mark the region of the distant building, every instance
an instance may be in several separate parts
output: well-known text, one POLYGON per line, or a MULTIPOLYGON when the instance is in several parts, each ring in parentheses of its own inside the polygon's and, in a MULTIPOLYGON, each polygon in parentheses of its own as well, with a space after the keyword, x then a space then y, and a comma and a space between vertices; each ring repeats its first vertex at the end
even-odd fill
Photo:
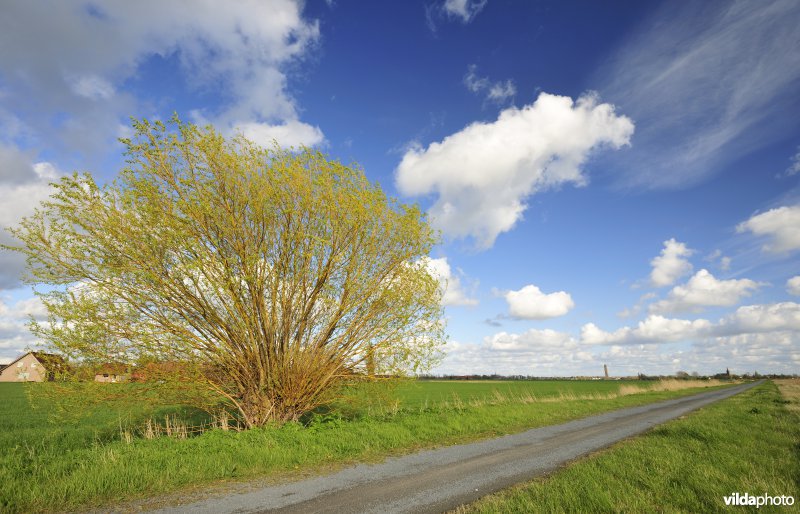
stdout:
POLYGON ((101 366, 96 372, 94 380, 97 382, 112 383, 127 382, 131 378, 125 365, 120 363, 109 363, 101 366))
POLYGON ((62 357, 56 355, 40 352, 28 352, 4 367, 0 372, 0 382, 41 382, 54 380, 57 373, 61 372, 66 370, 66 364, 62 357))

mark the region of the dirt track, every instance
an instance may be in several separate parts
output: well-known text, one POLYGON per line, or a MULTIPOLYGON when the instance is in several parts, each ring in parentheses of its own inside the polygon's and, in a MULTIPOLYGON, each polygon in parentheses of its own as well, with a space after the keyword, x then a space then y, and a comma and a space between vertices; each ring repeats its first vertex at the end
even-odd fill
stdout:
POLYGON ((442 512, 557 468, 567 462, 649 429, 654 426, 750 388, 759 382, 701 393, 687 397, 605 413, 559 425, 545 427, 486 441, 431 450, 388 460, 380 464, 355 466, 334 474, 165 509, 157 511, 163 513, 249 513, 266 512, 311 513, 372 512, 384 514, 399 512, 442 512))

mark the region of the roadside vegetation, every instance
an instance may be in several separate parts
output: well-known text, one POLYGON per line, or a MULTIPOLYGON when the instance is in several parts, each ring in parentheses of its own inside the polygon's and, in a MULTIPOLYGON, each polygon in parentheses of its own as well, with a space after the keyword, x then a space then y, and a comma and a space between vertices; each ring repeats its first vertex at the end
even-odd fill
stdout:
POLYGON ((457 509, 459 514, 510 512, 716 512, 726 510, 724 497, 736 492, 769 496, 792 495, 796 501, 794 507, 728 507, 736 511, 780 512, 797 511, 800 494, 800 380, 767 383, 659 427, 644 435, 621 443, 562 469, 554 474, 485 498, 471 505, 457 509))
MULTIPOLYGON (((239 431, 216 428, 197 435, 179 428, 215 423, 201 411, 182 408, 162 408, 156 411, 132 404, 100 405, 83 417, 52 418, 55 406, 47 403, 47 396, 31 395, 38 403, 31 404, 25 389, 48 388, 48 384, 0 384, 0 504, 0 512, 74 510, 226 482, 260 478, 273 479, 334 469, 346 463, 371 461, 424 448, 470 441, 562 422, 606 411, 671 398, 698 391, 696 385, 717 386, 717 381, 651 383, 607 381, 460 382, 402 381, 361 384, 343 393, 335 410, 319 410, 299 421, 239 431), (148 424, 161 426, 151 434, 166 433, 166 419, 170 419, 172 437, 146 437, 148 424)), ((110 384, 118 389, 134 385, 110 384)))

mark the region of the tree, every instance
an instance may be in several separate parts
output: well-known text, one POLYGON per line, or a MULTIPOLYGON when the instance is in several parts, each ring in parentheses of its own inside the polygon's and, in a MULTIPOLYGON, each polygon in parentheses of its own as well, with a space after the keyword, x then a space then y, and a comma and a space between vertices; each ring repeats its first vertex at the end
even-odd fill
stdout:
POLYGON ((436 361, 443 339, 441 290, 422 260, 437 240, 420 208, 387 198, 379 186, 368 181, 358 166, 346 166, 308 148, 294 153, 276 147, 266 150, 240 136, 227 140, 210 127, 201 128, 175 119, 169 124, 134 121, 135 136, 125 140, 127 165, 113 182, 100 187, 89 173, 62 178, 49 201, 10 232, 24 244, 14 248, 27 256, 29 283, 34 286, 49 312, 49 321, 31 325, 48 346, 83 364, 120 363, 140 369, 168 369, 159 379, 174 383, 190 384, 227 402, 247 428, 295 419, 324 402, 329 391, 351 377, 419 371, 436 361))

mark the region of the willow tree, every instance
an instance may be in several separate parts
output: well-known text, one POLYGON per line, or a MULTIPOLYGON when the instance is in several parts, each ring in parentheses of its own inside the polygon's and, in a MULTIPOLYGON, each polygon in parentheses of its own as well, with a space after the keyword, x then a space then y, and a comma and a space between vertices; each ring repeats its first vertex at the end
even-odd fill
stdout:
POLYGON ((298 152, 263 148, 242 137, 227 139, 213 130, 175 121, 169 124, 134 121, 135 136, 125 140, 127 165, 113 181, 101 187, 88 173, 61 178, 49 200, 11 232, 23 243, 15 249, 28 256, 28 282, 37 289, 49 313, 49 320, 32 328, 53 349, 82 364, 122 362, 136 368, 166 370, 159 379, 194 384, 229 403, 247 427, 296 419, 325 400, 328 391, 350 378, 422 370, 434 361, 443 340, 439 287, 422 260, 436 240, 420 208, 391 199, 356 166, 346 166, 308 148, 298 152))

